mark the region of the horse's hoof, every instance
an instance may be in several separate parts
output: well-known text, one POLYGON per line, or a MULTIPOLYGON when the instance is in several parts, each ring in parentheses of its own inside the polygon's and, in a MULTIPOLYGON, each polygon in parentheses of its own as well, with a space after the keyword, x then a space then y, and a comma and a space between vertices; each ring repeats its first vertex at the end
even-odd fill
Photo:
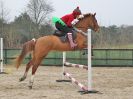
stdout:
POLYGON ((23 81, 27 78, 25 77, 23 77, 19 79, 19 82, 23 81))
POLYGON ((32 86, 29 86, 29 89, 32 89, 32 86))
POLYGON ((19 82, 23 81, 23 78, 21 78, 20 77, 19 82))

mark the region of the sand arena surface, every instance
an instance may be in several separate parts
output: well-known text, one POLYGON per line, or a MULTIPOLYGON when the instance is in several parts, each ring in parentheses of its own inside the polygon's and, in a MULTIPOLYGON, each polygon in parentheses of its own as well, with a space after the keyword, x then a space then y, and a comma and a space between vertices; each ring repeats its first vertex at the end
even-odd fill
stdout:
MULTIPOLYGON (((33 89, 31 90, 28 89, 28 84, 31 73, 31 69, 26 80, 22 82, 19 82, 19 78, 23 75, 25 68, 24 66, 20 67, 18 71, 16 71, 9 66, 5 67, 7 68, 11 68, 7 71, 11 73, 9 74, 0 74, 0 99, 133 99, 133 68, 129 67, 121 67, 123 68, 117 67, 93 67, 93 85, 93 89, 98 91, 101 93, 92 94, 88 94, 82 95, 78 92, 80 88, 76 86, 76 85, 69 82, 64 82, 60 83, 55 81, 61 79, 61 72, 62 68, 61 67, 49 66, 40 66, 37 71, 34 81, 33 89)), ((87 85, 87 74, 86 70, 84 70, 70 67, 65 70, 70 73, 71 73, 73 77, 74 77, 79 81, 86 85, 87 85)))

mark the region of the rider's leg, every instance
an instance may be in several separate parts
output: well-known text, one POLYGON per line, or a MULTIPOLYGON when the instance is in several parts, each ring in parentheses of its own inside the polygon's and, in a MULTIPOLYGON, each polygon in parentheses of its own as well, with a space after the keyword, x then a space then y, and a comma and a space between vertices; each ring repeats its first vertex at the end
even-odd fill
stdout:
POLYGON ((64 33, 67 33, 67 36, 69 40, 71 48, 74 48, 76 46, 78 45, 75 43, 74 44, 72 33, 72 28, 66 27, 68 26, 63 26, 59 23, 57 21, 56 26, 56 28, 64 33))
POLYGON ((71 48, 73 48, 77 46, 77 45, 78 44, 74 43, 72 35, 72 33, 67 33, 70 44, 71 48))

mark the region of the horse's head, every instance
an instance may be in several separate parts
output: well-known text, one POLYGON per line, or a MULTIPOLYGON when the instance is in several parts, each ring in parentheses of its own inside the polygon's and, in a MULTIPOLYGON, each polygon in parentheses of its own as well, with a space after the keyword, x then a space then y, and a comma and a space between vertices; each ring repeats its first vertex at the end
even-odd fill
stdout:
POLYGON ((80 28, 92 29, 93 31, 98 32, 99 30, 99 26, 95 17, 96 13, 92 14, 90 13, 88 14, 83 14, 84 17, 82 18, 76 18, 80 21, 75 25, 75 27, 80 28))

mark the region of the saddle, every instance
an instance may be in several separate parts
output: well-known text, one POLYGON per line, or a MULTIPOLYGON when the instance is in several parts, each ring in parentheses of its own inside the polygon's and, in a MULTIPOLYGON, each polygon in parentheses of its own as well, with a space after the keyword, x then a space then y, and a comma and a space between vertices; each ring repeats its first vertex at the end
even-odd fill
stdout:
MULTIPOLYGON (((54 35, 58 37, 59 37, 59 38, 63 43, 68 42, 68 40, 67 33, 62 32, 58 30, 55 30, 53 34, 54 35)), ((75 40, 77 36, 77 31, 73 29, 72 32, 73 40, 75 40)))
MULTIPOLYGON (((67 33, 62 32, 58 30, 55 30, 53 34, 54 35, 59 37, 59 38, 63 43, 68 42, 68 40, 67 33)), ((75 40, 77 36, 77 31, 73 29, 72 32, 73 40, 75 40)))

